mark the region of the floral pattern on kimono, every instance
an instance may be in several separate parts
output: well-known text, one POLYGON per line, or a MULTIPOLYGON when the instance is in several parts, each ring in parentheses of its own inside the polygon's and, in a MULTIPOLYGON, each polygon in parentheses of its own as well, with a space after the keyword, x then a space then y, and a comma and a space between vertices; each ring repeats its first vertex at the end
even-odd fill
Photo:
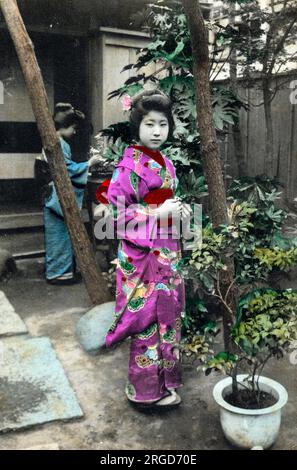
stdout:
POLYGON ((132 337, 129 370, 129 381, 126 392, 130 400, 145 402, 155 401, 165 395, 167 389, 181 386, 180 370, 178 356, 178 347, 180 339, 180 319, 185 303, 184 283, 178 270, 178 263, 181 257, 180 240, 174 235, 174 227, 168 227, 168 239, 161 237, 165 230, 158 223, 155 213, 144 201, 145 196, 152 190, 160 188, 170 188, 175 192, 177 180, 174 167, 169 158, 163 156, 165 166, 163 167, 149 156, 133 147, 128 147, 114 172, 108 189, 107 196, 117 218, 115 222, 116 228, 122 227, 118 252, 118 259, 116 271, 116 304, 114 320, 106 339, 107 348, 130 336, 132 337), (124 198, 124 210, 116 208, 118 196, 124 198), (131 222, 137 222, 138 233, 128 227, 131 222))

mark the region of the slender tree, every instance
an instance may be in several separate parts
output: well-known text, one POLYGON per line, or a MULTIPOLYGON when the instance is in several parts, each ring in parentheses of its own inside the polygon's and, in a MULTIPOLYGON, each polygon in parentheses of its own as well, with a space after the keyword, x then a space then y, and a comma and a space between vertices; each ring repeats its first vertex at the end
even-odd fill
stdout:
MULTIPOLYGON (((224 51, 224 43, 230 52, 229 58, 230 68, 230 83, 236 86, 235 79, 235 67, 233 58, 236 54, 236 62, 242 76, 241 84, 249 88, 259 88, 263 94, 263 101, 255 103, 249 101, 249 107, 258 107, 263 105, 264 109, 265 139, 265 174, 272 178, 278 175, 275 163, 274 147, 275 139, 273 127, 273 112, 272 107, 273 101, 279 91, 283 89, 285 84, 293 79, 290 70, 297 57, 296 43, 297 37, 297 7, 296 0, 284 0, 280 1, 270 0, 267 4, 265 9, 259 0, 229 0, 225 2, 228 7, 229 17, 228 25, 224 25, 218 17, 216 25, 219 29, 217 36, 222 42, 224 51), (279 72, 288 76, 277 79, 279 72), (235 25, 234 18, 238 19, 235 25)), ((245 174, 243 155, 238 146, 237 153, 239 157, 239 167, 241 176, 245 174)), ((234 133, 235 140, 238 137, 234 133)))
MULTIPOLYGON (((191 38, 193 61, 193 73, 195 85, 196 104, 197 114, 197 125, 199 129, 203 167, 204 173, 208 187, 210 210, 210 216, 214 227, 228 223, 227 201, 215 129, 213 119, 211 93, 209 78, 209 69, 210 65, 208 43, 208 32, 205 26, 200 4, 198 0, 182 0, 183 5, 187 18, 191 38)), ((226 349, 232 350, 233 346, 230 340, 230 326, 233 321, 236 309, 236 297, 234 275, 234 264, 233 259, 225 255, 225 263, 226 269, 222 270, 218 284, 218 292, 221 297, 223 308, 224 340, 226 349)))
MULTIPOLYGON (((288 59, 286 52, 286 43, 296 39, 297 35, 297 6, 292 2, 284 1, 281 10, 275 11, 274 1, 272 4, 272 11, 271 18, 269 22, 269 29, 266 36, 265 45, 262 62, 262 76, 263 98, 266 128, 265 157, 265 171, 268 176, 272 177, 276 176, 274 170, 274 136, 273 125, 272 102, 277 91, 273 85, 274 75, 288 59)), ((290 60, 293 60, 293 56, 291 56, 290 60)), ((295 51, 295 60, 297 55, 295 51)))
POLYGON ((60 145, 49 108, 48 101, 41 73, 36 58, 33 45, 28 35, 19 10, 15 0, 0 0, 0 6, 17 53, 23 73, 31 103, 41 137, 42 143, 45 150, 55 186, 77 259, 88 293, 93 304, 99 304, 110 299, 109 293, 106 282, 96 264, 91 244, 82 221, 65 164, 60 145))

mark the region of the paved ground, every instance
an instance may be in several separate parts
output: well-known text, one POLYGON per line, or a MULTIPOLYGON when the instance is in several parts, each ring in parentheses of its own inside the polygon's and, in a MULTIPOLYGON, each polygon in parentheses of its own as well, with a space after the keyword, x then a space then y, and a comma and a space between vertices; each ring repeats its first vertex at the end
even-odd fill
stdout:
MULTIPOLYGON (((113 351, 97 357, 88 356, 82 351, 75 338, 75 326, 80 317, 88 309, 88 298, 83 285, 59 287, 46 285, 42 275, 42 260, 36 260, 19 262, 20 273, 6 284, 0 284, 0 290, 3 290, 17 312, 24 320, 31 336, 46 336, 50 338, 84 412, 84 418, 66 423, 62 422, 47 424, 24 431, 12 432, 0 436, 0 449, 53 448, 58 445, 60 449, 126 449, 197 450, 232 449, 223 437, 218 420, 218 411, 211 395, 213 384, 220 379, 221 375, 205 377, 197 372, 195 366, 183 366, 184 387, 181 391, 183 402, 179 409, 161 413, 142 413, 134 409, 127 401, 123 392, 127 374, 128 342, 113 351)), ((281 434, 273 449, 297 449, 297 366, 292 366, 286 358, 266 371, 266 375, 279 381, 288 388, 290 400, 284 412, 281 434)))

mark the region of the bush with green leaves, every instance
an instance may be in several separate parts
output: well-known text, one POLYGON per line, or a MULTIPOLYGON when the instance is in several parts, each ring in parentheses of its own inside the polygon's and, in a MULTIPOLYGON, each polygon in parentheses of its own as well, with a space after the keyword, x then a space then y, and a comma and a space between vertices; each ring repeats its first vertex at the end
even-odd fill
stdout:
POLYGON ((254 257, 259 260, 260 264, 265 266, 269 268, 275 269, 284 270, 292 266, 297 264, 297 247, 284 250, 278 247, 272 248, 255 248, 254 257))
POLYGON ((235 264, 235 282, 239 298, 254 286, 269 282, 269 274, 273 271, 286 270, 297 263, 297 239, 285 237, 281 232, 282 226, 286 218, 285 212, 279 209, 276 204, 279 194, 276 190, 275 183, 265 178, 249 179, 236 180, 230 189, 229 194, 228 225, 214 229, 207 219, 202 232, 202 243, 198 242, 184 258, 181 267, 184 277, 192 282, 190 297, 196 298, 197 309, 193 301, 186 309, 186 315, 188 327, 185 331, 185 342, 191 344, 193 336, 202 334, 210 318, 209 311, 216 311, 218 317, 220 313, 218 303, 224 304, 228 309, 229 291, 222 293, 219 286, 220 277, 225 269, 225 255, 233 256, 235 264))
POLYGON ((253 291, 249 293, 239 301, 236 318, 236 321, 232 330, 232 336, 237 345, 247 354, 252 357, 256 356, 261 352, 275 354, 279 348, 286 348, 289 344, 297 339, 297 292, 290 289, 282 291, 278 291, 267 288, 253 291))
POLYGON ((272 238, 276 233, 281 231, 287 214, 277 206, 277 202, 280 200, 281 194, 279 190, 279 183, 264 176, 259 176, 255 177, 245 177, 239 178, 233 181, 228 191, 228 195, 234 200, 241 202, 245 201, 252 207, 258 208, 253 215, 252 220, 254 228, 252 232, 251 232, 255 238, 262 240, 262 243, 270 243, 272 238))
POLYGON ((186 276, 198 279, 207 292, 213 292, 220 271, 224 269, 223 252, 234 256, 236 284, 243 286, 261 280, 266 280, 269 273, 273 270, 282 270, 297 263, 297 239, 283 236, 281 231, 287 214, 276 206, 276 202, 279 197, 280 193, 276 191, 273 184, 265 179, 262 185, 261 180, 243 178, 236 180, 229 191, 228 224, 214 229, 209 222, 204 226, 202 234, 202 245, 198 242, 189 255, 185 257, 184 272, 186 276))
POLYGON ((250 206, 247 202, 241 202, 233 201, 228 210, 229 221, 228 225, 223 225, 215 229, 212 226, 209 222, 202 230, 202 243, 197 242, 193 247, 192 251, 186 256, 183 271, 185 277, 194 278, 200 283, 200 287, 208 293, 216 295, 216 285, 218 284, 220 272, 226 268, 224 260, 226 255, 234 256, 235 264, 235 279, 237 284, 241 284, 265 278, 272 267, 261 263, 257 256, 256 248, 262 241, 253 234, 255 228, 253 217, 258 208, 250 206))
MULTIPOLYGON (((237 309, 235 322, 231 331, 232 337, 238 348, 238 354, 231 354, 225 351, 217 354, 209 354, 206 359, 202 346, 195 350, 189 344, 186 349, 192 353, 192 358, 199 359, 203 364, 203 369, 207 375, 214 371, 219 371, 232 377, 232 393, 238 404, 245 405, 239 392, 240 388, 237 379, 238 372, 243 372, 248 375, 243 385, 248 394, 243 399, 260 405, 260 399, 261 391, 259 387, 259 378, 262 374, 264 368, 271 358, 281 359, 286 352, 290 351, 292 345, 296 344, 297 336, 297 292, 290 289, 282 291, 268 289, 256 289, 241 298, 237 309)), ((199 343, 203 345, 202 338, 199 343)))

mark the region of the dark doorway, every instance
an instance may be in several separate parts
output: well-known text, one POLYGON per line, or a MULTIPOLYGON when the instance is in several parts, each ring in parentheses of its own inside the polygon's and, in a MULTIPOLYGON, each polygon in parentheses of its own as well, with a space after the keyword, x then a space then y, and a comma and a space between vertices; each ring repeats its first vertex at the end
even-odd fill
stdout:
POLYGON ((86 120, 85 124, 81 130, 71 142, 71 146, 74 160, 79 161, 87 160, 88 156, 90 139, 90 125, 88 117, 88 97, 87 92, 88 88, 87 69, 87 42, 85 38, 58 36, 53 38, 54 46, 54 99, 55 103, 62 102, 67 103, 71 103, 75 108, 80 110, 86 114, 86 120))

